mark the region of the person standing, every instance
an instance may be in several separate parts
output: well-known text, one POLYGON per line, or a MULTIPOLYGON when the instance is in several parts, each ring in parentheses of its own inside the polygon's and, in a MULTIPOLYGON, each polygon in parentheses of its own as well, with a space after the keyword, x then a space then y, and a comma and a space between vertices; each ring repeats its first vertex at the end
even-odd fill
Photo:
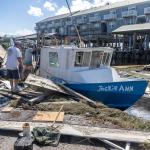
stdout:
POLYGON ((32 55, 33 57, 33 50, 34 52, 33 47, 33 45, 32 44, 28 44, 28 47, 25 51, 24 62, 23 60, 24 66, 23 75, 24 81, 26 79, 30 72, 31 74, 33 70, 33 63, 32 65, 33 59, 32 55))
POLYGON ((19 92, 20 88, 19 90, 18 83, 20 78, 19 69, 19 65, 21 69, 22 67, 23 69, 22 56, 20 49, 21 45, 22 44, 18 41, 15 41, 17 42, 14 42, 14 46, 8 48, 7 55, 6 65, 7 71, 7 75, 10 82, 11 87, 11 91, 14 92, 19 92))

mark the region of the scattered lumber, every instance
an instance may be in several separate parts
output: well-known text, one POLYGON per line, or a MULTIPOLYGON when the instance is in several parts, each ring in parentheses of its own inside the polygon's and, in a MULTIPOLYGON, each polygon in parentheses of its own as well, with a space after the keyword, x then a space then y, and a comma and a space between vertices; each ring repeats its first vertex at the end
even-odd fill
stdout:
POLYGON ((9 106, 5 107, 0 111, 3 113, 9 113, 15 108, 11 107, 7 107, 9 106))
POLYGON ((44 111, 45 112, 39 111, 38 111, 36 115, 33 117, 33 121, 39 121, 37 122, 41 121, 52 122, 53 121, 58 122, 62 122, 64 119, 64 112, 60 112, 61 113, 58 112, 48 112, 44 111), (59 113, 59 116, 58 115, 58 114, 59 113))
POLYGON ((34 98, 28 100, 28 104, 30 105, 34 105, 32 104, 38 103, 45 99, 49 94, 47 93, 40 95, 34 98))
MULTIPOLYGON (((26 79, 25 83, 36 86, 47 89, 58 92, 65 94, 66 94, 77 100, 87 104, 95 108, 97 107, 97 106, 96 102, 95 102, 88 98, 80 94, 69 88, 64 85, 58 85, 56 84, 52 81, 51 80, 36 76, 36 75, 29 74, 28 78, 26 79)), ((40 100, 40 97, 36 99, 36 98, 32 100, 30 100, 32 104, 32 101, 34 104, 34 101, 40 102, 41 100, 44 96, 43 97, 42 96, 40 100)))
MULTIPOLYGON (((60 132, 60 133, 64 135, 68 135, 80 137, 87 138, 93 138, 111 140, 120 141, 137 143, 141 143, 149 141, 150 137, 150 132, 133 131, 129 130, 115 129, 104 128, 87 126, 71 125, 66 124, 56 123, 57 128, 60 132)), ((0 124, 0 129, 3 130, 7 130, 22 131, 22 124, 26 123, 24 122, 5 121, 1 121, 0 124)), ((36 127, 49 127, 50 125, 50 123, 34 122, 26 122, 30 124, 31 129, 32 129, 36 127)))
POLYGON ((89 105, 90 106, 96 108, 97 106, 96 102, 95 102, 88 98, 80 94, 69 88, 64 85, 58 85, 61 87, 65 90, 71 95, 75 97, 75 99, 77 99, 82 102, 89 105))
POLYGON ((13 94, 5 90, 1 91, 0 90, 0 94, 11 99, 20 99, 21 97, 13 94))
POLYGON ((43 88, 44 89, 46 89, 58 92, 65 94, 67 94, 61 87, 57 85, 52 81, 48 79, 43 78, 32 74, 29 74, 29 75, 26 80, 25 83, 31 85, 43 88))

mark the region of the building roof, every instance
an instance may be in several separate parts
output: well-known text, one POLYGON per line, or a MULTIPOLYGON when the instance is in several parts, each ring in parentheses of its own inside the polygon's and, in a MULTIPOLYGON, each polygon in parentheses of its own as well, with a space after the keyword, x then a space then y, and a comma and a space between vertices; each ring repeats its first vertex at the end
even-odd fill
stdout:
POLYGON ((21 36, 14 38, 17 40, 32 39, 36 39, 37 38, 37 34, 31 34, 29 35, 21 36))
POLYGON ((132 34, 134 32, 142 33, 140 32, 145 33, 146 33, 150 32, 150 23, 145 23, 143 24, 139 24, 125 25, 118 28, 111 33, 115 33, 118 34, 131 33, 132 34))
MULTIPOLYGON (((73 12, 73 16, 77 16, 87 14, 96 12, 100 11, 107 10, 111 9, 125 6, 139 3, 149 2, 149 0, 125 0, 125 1, 113 3, 111 5, 111 3, 108 5, 103 6, 93 7, 92 8, 80 11, 73 12)), ((65 18, 70 16, 70 14, 68 13, 66 14, 59 15, 57 16, 49 17, 39 22, 37 22, 37 23, 49 21, 59 19, 65 18)))

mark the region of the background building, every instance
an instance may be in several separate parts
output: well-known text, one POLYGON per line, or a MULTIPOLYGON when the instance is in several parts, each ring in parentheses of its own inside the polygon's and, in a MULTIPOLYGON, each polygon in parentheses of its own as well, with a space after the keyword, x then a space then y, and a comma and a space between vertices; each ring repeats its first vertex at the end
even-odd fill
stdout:
POLYGON ((142 24, 150 22, 150 0, 127 0, 123 2, 112 3, 114 4, 108 4, 104 6, 96 7, 86 10, 74 12, 71 19, 70 14, 66 14, 47 18, 37 23, 35 28, 37 32, 37 33, 41 34, 42 33, 55 33, 70 40, 74 40, 77 35, 74 25, 76 25, 78 29, 82 39, 87 45, 92 43, 92 45, 97 46, 114 46, 114 36, 111 31, 113 31, 121 26, 125 25, 136 24, 142 24))

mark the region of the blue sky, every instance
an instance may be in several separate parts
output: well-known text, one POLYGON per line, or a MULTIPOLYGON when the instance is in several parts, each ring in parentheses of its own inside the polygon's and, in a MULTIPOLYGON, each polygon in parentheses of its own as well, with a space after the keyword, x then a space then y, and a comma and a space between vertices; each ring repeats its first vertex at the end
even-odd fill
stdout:
MULTIPOLYGON (((0 22, 0 35, 8 34, 11 35, 25 35, 34 33, 35 31, 34 32, 35 23, 47 17, 67 13, 68 9, 66 4, 66 0, 1 0, 0 9, 1 13, 0 14, 1 21, 0 22)), ((69 3, 72 10, 72 11, 81 10, 100 5, 103 5, 107 2, 111 2, 122 1, 120 0, 68 0, 69 3)))

